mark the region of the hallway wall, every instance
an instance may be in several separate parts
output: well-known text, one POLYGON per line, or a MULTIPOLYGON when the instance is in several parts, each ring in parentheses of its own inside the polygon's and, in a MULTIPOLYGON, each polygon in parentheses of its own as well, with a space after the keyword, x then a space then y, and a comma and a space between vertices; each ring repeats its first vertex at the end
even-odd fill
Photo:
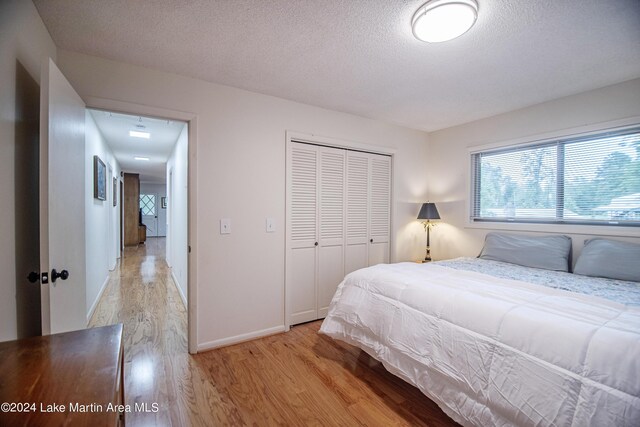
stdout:
POLYGON ((167 262, 171 268, 172 274, 184 303, 187 308, 188 286, 187 288, 188 260, 187 248, 189 244, 188 239, 188 169, 187 165, 188 155, 188 127, 186 123, 179 137, 167 163, 167 188, 171 189, 167 207, 168 219, 167 242, 167 262))
POLYGON ((111 166, 113 176, 120 177, 120 168, 114 156, 96 125, 90 112, 86 110, 85 117, 85 222, 86 262, 86 298, 87 320, 89 320, 108 281, 109 271, 115 267, 113 256, 113 245, 119 231, 119 206, 113 207, 113 195, 112 180, 109 174, 109 167, 111 166), (101 160, 105 163, 107 172, 107 197, 104 201, 94 198, 94 181, 93 177, 94 169, 94 155, 98 155, 101 160), (110 225, 110 220, 115 222, 110 225), (110 235, 111 230, 114 234, 110 235))

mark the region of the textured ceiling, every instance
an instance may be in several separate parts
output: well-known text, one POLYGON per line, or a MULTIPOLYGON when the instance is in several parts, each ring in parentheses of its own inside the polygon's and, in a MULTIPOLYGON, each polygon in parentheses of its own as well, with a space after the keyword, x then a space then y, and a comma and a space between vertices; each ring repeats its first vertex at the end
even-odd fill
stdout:
POLYGON ((634 78, 640 77, 640 0, 479 0, 479 15, 475 27, 459 38, 445 43, 427 44, 414 39, 409 23, 414 12, 424 1, 368 0, 34 0, 37 7, 57 46, 66 49, 157 69, 429 131, 439 129, 634 78))
POLYGON ((166 163, 182 130, 186 123, 146 117, 142 117, 96 110, 89 110, 99 129, 124 172, 139 173, 141 182, 152 183, 166 183, 166 163), (150 132, 150 139, 143 139, 129 136, 129 130, 150 132), (136 156, 149 158, 149 161, 134 160, 136 156))

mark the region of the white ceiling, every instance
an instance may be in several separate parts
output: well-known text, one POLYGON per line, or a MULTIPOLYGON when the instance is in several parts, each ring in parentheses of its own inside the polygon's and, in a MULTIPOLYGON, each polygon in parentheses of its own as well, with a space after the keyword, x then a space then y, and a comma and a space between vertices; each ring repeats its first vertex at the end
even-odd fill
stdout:
POLYGON ((553 99, 640 77, 640 0, 479 0, 479 16, 475 26, 460 38, 445 43, 429 44, 414 39, 410 26, 411 17, 424 0, 187 0, 178 1, 126 0, 34 0, 37 8, 58 47, 175 73, 429 131, 459 124, 553 99))
POLYGON ((139 173, 141 182, 152 183, 166 183, 166 163, 176 143, 178 138, 186 123, 161 119, 128 115, 97 110, 89 110, 99 129, 124 172, 139 173), (129 130, 145 131, 150 133, 150 139, 137 138, 129 136, 129 130), (142 157, 149 157, 149 161, 134 160, 135 156, 142 157))

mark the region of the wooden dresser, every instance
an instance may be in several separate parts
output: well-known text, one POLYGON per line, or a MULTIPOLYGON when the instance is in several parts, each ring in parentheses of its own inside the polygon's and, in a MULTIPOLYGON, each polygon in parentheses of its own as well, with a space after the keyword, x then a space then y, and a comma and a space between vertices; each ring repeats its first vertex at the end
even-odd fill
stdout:
POLYGON ((0 412, 0 426, 113 426, 124 425, 124 413, 119 411, 117 405, 124 405, 123 357, 123 326, 119 324, 109 326, 0 343, 0 402, 3 406, 0 412))

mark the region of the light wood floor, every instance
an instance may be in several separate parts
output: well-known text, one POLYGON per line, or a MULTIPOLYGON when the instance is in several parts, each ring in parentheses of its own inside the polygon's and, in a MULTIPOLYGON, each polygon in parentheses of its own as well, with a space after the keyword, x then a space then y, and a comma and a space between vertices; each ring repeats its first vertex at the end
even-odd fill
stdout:
POLYGON ((164 260, 165 238, 150 238, 145 246, 125 250, 123 259, 111 276, 110 281, 91 321, 91 327, 120 322, 124 323, 125 345, 125 398, 127 405, 137 403, 158 404, 158 413, 127 413, 127 424, 131 426, 268 426, 272 425, 293 426, 456 426, 438 407, 415 388, 387 372, 382 365, 357 348, 317 334, 321 322, 314 322, 294 327, 290 332, 206 352, 194 356, 188 355, 186 341, 186 312, 164 260))

